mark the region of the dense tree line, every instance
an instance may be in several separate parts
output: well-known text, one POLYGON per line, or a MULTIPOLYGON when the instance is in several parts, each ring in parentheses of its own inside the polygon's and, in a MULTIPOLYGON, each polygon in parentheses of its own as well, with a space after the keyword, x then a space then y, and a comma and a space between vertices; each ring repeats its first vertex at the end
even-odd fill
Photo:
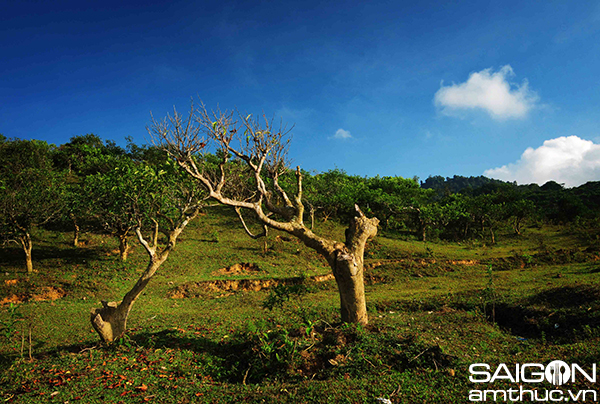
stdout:
POLYGON ((534 184, 522 185, 481 177, 467 177, 455 176, 451 178, 430 177, 419 185, 415 179, 405 179, 398 177, 374 177, 370 178, 348 175, 339 169, 315 175, 306 182, 313 185, 314 194, 306 197, 314 199, 313 204, 321 208, 321 217, 325 220, 333 216, 342 219, 350 212, 352 200, 359 200, 362 206, 367 206, 370 213, 382 219, 381 227, 388 230, 409 232, 421 239, 440 238, 451 240, 462 240, 472 238, 483 238, 495 243, 496 231, 502 229, 520 235, 526 222, 564 225, 577 224, 585 226, 597 226, 597 221, 600 216, 600 182, 590 182, 575 188, 568 189, 552 180, 541 186, 534 184))
MULTIPOLYGON (((482 238, 494 242, 498 229, 508 230, 520 235, 525 223, 575 224, 594 227, 600 214, 600 182, 590 182, 570 190, 553 181, 540 186, 535 184, 520 185, 482 177, 430 177, 420 183, 416 178, 388 177, 365 177, 350 175, 339 168, 321 173, 303 172, 303 198, 307 208, 305 214, 314 228, 315 221, 337 220, 346 223, 355 215, 355 205, 361 206, 366 214, 379 218, 383 230, 409 233, 422 240, 441 238, 451 240, 482 238)), ((59 146, 36 140, 7 139, 0 134, 0 234, 4 242, 15 241, 23 247, 28 271, 33 269, 31 231, 36 226, 59 222, 73 230, 73 245, 77 246, 81 226, 87 226, 90 230, 110 232, 119 242, 121 259, 126 260, 130 240, 134 235, 136 213, 125 201, 132 179, 123 173, 130 172, 139 175, 147 169, 162 170, 169 164, 167 153, 157 147, 135 145, 130 138, 125 148, 92 134, 72 137, 69 142, 59 146)), ((242 199, 252 193, 255 178, 234 158, 227 165, 229 181, 224 193, 233 198, 242 199)), ((204 170, 216 177, 220 172, 218 154, 203 153, 202 163, 204 170)), ((290 190, 295 186, 295 174, 292 170, 281 174, 279 181, 284 188, 290 190)))
POLYGON ((177 114, 162 122, 154 121, 149 131, 156 136, 156 146, 138 146, 129 139, 125 148, 91 134, 71 138, 69 142, 59 146, 36 140, 8 139, 0 134, 0 236, 4 243, 15 242, 23 248, 27 272, 32 272, 35 253, 31 232, 36 226, 59 225, 73 231, 72 245, 76 249, 82 225, 90 231, 110 233, 118 240, 121 260, 126 260, 130 242, 136 239, 148 254, 148 264, 138 281, 120 302, 104 302, 102 308, 92 310, 92 324, 103 340, 109 342, 123 334, 132 305, 174 247, 178 236, 199 211, 204 200, 210 198, 235 209, 246 232, 255 238, 266 234, 268 227, 288 232, 322 255, 330 264, 339 286, 342 321, 366 323, 367 317, 362 278, 363 253, 366 240, 376 234, 378 227, 387 231, 411 235, 423 241, 434 239, 461 240, 477 238, 494 244, 500 230, 520 236, 527 223, 575 224, 579 227, 597 227, 600 214, 600 182, 591 182, 570 190, 555 182, 522 186, 482 177, 431 177, 419 184, 417 178, 352 176, 338 169, 317 173, 289 169, 285 161, 287 146, 286 133, 274 131, 268 122, 265 129, 249 115, 238 125, 227 115, 214 116, 202 115, 190 125, 177 114), (326 239, 313 232, 320 221, 334 220, 348 224, 345 242, 326 239), (262 234, 251 234, 241 211, 250 212, 265 229, 262 234), (219 146, 208 152, 204 138, 198 135, 201 131, 219 146), (239 148, 231 143, 238 136, 239 148))

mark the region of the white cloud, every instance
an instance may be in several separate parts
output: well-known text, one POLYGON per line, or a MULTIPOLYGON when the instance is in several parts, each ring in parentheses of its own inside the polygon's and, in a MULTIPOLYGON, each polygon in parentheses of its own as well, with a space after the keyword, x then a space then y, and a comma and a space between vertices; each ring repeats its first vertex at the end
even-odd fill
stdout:
POLYGON ((523 81, 521 85, 516 85, 510 82, 509 78, 515 75, 510 65, 506 65, 496 72, 491 69, 485 69, 479 72, 471 73, 467 81, 460 84, 453 84, 449 86, 441 86, 434 96, 434 103, 446 114, 451 115, 461 110, 481 109, 487 112, 492 118, 500 120, 514 118, 524 118, 535 105, 539 98, 536 93, 529 89, 527 80, 523 81))
POLYGON ((576 136, 567 136, 545 141, 538 149, 527 148, 517 162, 497 168, 486 170, 483 175, 507 181, 516 181, 521 184, 536 183, 541 185, 550 180, 565 184, 566 187, 578 186, 586 182, 600 180, 600 145, 588 140, 582 139, 576 136))
POLYGON ((333 137, 335 139, 348 139, 352 138, 351 133, 348 131, 341 128, 339 129, 338 129, 333 137))

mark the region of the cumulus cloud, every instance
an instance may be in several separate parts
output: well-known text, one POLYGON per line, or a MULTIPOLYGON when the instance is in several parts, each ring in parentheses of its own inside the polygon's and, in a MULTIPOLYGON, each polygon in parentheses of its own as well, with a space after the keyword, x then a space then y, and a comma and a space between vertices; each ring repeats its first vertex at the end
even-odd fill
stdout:
POLYGON ((499 120, 524 118, 535 105, 539 98, 536 93, 529 89, 527 79, 520 85, 513 84, 508 80, 515 75, 510 65, 506 65, 496 72, 491 69, 485 69, 479 72, 471 73, 467 81, 463 83, 443 86, 437 91, 434 97, 434 103, 444 113, 450 115, 462 110, 480 109, 486 112, 493 118, 499 120))
POLYGON ((541 185, 551 180, 562 183, 567 187, 576 187, 586 182, 600 180, 600 145, 588 140, 582 139, 576 136, 570 136, 547 140, 538 149, 527 148, 517 162, 485 171, 484 175, 489 177, 507 181, 516 181, 521 184, 536 183, 541 185))
POLYGON ((335 139, 348 139, 352 138, 351 133, 348 131, 341 128, 337 130, 333 137, 335 139))

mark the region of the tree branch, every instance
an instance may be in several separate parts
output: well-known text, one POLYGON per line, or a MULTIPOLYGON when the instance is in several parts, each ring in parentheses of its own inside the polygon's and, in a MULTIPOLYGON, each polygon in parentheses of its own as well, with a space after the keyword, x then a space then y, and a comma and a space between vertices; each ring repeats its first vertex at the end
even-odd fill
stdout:
POLYGON ((263 232, 259 234, 255 235, 250 231, 245 222, 241 213, 241 208, 237 207, 234 208, 246 232, 252 239, 256 239, 267 236, 268 232, 268 228, 264 223, 263 226, 263 232))
POLYGON ((301 224, 303 223, 304 207, 302 200, 303 193, 302 182, 303 177, 299 166, 297 166, 296 171, 297 184, 298 190, 295 199, 297 214, 297 221, 301 224))
POLYGON ((156 250, 156 246, 152 247, 144 238, 141 232, 141 224, 135 227, 135 232, 140 243, 145 249, 150 257, 150 258, 154 258, 155 256, 156 250))
POLYGON ((159 225, 158 221, 153 218, 152 217, 152 221, 154 224, 154 228, 152 240, 152 248, 156 251, 158 244, 159 225))

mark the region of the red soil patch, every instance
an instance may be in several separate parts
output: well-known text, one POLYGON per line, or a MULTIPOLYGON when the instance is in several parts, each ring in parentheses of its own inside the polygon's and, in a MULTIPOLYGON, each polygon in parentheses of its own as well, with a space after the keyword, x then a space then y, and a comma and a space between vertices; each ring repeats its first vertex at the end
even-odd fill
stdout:
POLYGON ((227 276, 254 273, 261 271, 258 265, 253 263, 238 263, 231 266, 219 269, 213 272, 212 275, 216 276, 223 275, 229 275, 227 276))
POLYGON ((0 300, 0 305, 10 304, 11 303, 15 304, 30 301, 52 301, 65 297, 66 293, 63 289, 49 286, 45 286, 36 290, 30 295, 21 295, 13 294, 0 300))

